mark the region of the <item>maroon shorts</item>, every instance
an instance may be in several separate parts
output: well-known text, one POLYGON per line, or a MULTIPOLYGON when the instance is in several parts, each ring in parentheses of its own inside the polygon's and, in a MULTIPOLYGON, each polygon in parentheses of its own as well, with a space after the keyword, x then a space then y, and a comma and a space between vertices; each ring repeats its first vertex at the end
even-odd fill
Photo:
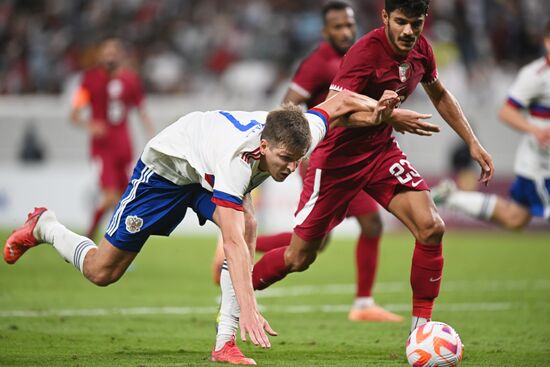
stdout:
MULTIPOLYGON (((364 191, 360 191, 353 199, 349 204, 347 212, 346 217, 357 217, 369 214, 377 213, 379 209, 377 202, 364 191)), ((299 167, 299 173, 304 183, 307 175, 307 171, 309 164, 309 160, 303 160, 299 167)))
POLYGON ((100 187, 105 190, 107 189, 121 192, 124 192, 128 185, 129 179, 128 171, 129 171, 132 160, 131 156, 127 155, 119 155, 102 153, 93 155, 94 161, 98 163, 100 168, 100 187))
POLYGON ((410 190, 421 191, 429 190, 428 186, 420 175, 407 160, 406 155, 398 148, 398 144, 394 142, 376 154, 353 165, 336 169, 324 169, 316 167, 315 161, 312 159, 305 179, 298 207, 295 216, 295 226, 294 231, 301 239, 308 240, 322 238, 345 219, 349 207, 359 197, 364 197, 362 193, 366 193, 387 210, 389 204, 395 195, 402 191, 410 190))

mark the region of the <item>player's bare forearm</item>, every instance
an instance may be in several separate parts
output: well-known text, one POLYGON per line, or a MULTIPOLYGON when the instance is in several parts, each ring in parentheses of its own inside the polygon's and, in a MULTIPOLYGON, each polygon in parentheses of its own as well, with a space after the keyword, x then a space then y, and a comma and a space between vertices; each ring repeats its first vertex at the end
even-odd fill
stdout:
POLYGON ((478 140, 466 118, 456 98, 444 87, 440 81, 436 81, 435 83, 428 85, 423 85, 433 104, 441 116, 446 122, 463 140, 469 147, 473 144, 479 144, 478 140))
POLYGON ((484 149, 475 135, 462 110, 456 98, 444 87, 440 81, 436 81, 434 84, 426 85, 424 87, 432 102, 442 117, 447 123, 463 140, 469 147, 471 157, 481 166, 481 172, 479 180, 486 185, 492 178, 494 174, 494 167, 492 159, 488 152, 484 149))
POLYGON ((534 134, 537 128, 535 125, 530 124, 521 112, 521 111, 505 103, 500 110, 498 115, 501 120, 511 127, 523 133, 534 134))
POLYGON ((222 236, 224 251, 228 264, 229 270, 237 298, 239 304, 243 310, 248 310, 255 309, 256 304, 252 286, 251 273, 251 264, 249 251, 244 237, 245 231, 245 224, 244 213, 231 208, 217 206, 214 219, 220 228, 222 236))

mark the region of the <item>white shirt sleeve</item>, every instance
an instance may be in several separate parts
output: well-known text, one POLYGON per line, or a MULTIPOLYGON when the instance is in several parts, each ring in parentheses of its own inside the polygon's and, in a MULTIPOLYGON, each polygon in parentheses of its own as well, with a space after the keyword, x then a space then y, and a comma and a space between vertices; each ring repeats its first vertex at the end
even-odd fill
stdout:
POLYGON ((228 160, 223 160, 216 166, 214 174, 213 196, 212 201, 217 205, 233 208, 242 211, 242 203, 245 192, 249 185, 252 173, 250 165, 238 156, 228 160))
POLYGON ((315 148, 325 136, 328 130, 329 119, 328 114, 324 111, 320 109, 311 109, 306 112, 305 115, 309 123, 312 140, 310 147, 308 151, 305 156, 306 158, 310 156, 312 152, 315 148))
POLYGON ((528 108, 531 103, 539 97, 541 78, 538 78, 535 69, 529 65, 521 69, 508 93, 508 102, 519 108, 528 108))

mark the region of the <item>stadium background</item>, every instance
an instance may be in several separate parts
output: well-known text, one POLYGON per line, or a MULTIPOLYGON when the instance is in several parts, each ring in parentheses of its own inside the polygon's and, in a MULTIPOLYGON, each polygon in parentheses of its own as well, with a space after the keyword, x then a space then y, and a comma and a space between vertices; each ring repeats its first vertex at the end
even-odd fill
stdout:
MULTIPOLYGON (((171 0, 71 1, 55 0, 33 1, 8 1, 0 2, 0 227, 13 227, 33 204, 41 203, 57 209, 61 220, 72 226, 81 227, 88 221, 87 214, 97 196, 94 170, 88 161, 88 138, 84 132, 70 125, 68 118, 71 95, 76 87, 80 72, 93 64, 98 41, 109 35, 119 36, 125 41, 129 55, 128 62, 141 74, 148 97, 148 107, 158 131, 192 110, 227 109, 271 109, 279 103, 299 60, 315 47, 320 38, 319 1, 179 1, 171 0), (41 189, 33 189, 38 179, 43 183, 41 189), (38 151, 38 158, 32 159, 34 150, 38 151)), ((550 3, 542 0, 466 0, 446 1, 436 0, 432 2, 425 32, 433 43, 442 80, 458 98, 482 142, 494 158, 497 176, 490 189, 504 194, 513 174, 513 159, 519 135, 498 121, 496 113, 519 66, 542 54, 540 34, 550 3)), ((433 121, 443 126, 443 131, 433 138, 399 137, 400 144, 420 172, 433 184, 446 175, 453 174, 452 154, 460 149, 460 142, 436 113, 433 121)), ((269 232, 291 227, 292 212, 300 190, 299 179, 292 177, 286 185, 275 185, 271 182, 264 187, 258 205, 261 228, 269 232)), ((380 24, 380 10, 384 1, 360 1, 355 3, 360 36, 380 24)), ((404 106, 423 112, 435 112, 420 89, 404 106)), ((137 157, 145 141, 137 124, 132 124, 136 141, 134 148, 137 157)), ((450 224, 479 225, 474 222, 445 213, 450 224)), ((356 230, 353 224, 345 223, 337 233, 346 233, 356 230)), ((387 229, 397 225, 388 215, 387 229)), ((194 225, 184 224, 183 228, 194 230, 194 225)))

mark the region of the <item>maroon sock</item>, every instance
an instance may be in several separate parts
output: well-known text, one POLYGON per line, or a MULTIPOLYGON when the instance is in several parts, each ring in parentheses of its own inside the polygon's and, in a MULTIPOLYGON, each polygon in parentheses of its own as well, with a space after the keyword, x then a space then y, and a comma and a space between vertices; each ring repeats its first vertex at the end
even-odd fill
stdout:
POLYGON ((412 263, 411 276, 410 280, 413 293, 413 316, 421 317, 431 319, 432 315, 432 310, 435 299, 439 293, 443 267, 444 262, 442 254, 442 244, 434 245, 423 244, 416 241, 412 263))
POLYGON ((256 251, 266 253, 271 250, 285 246, 289 246, 292 235, 290 231, 272 235, 265 235, 257 237, 256 246, 256 251))
POLYGON ((105 212, 105 208, 97 208, 94 213, 92 222, 87 232, 87 237, 91 239, 93 239, 94 236, 98 226, 105 212))
POLYGON ((370 297, 372 294, 372 289, 374 282, 377 268, 380 237, 368 237, 364 235, 360 235, 356 247, 356 276, 357 284, 356 297, 370 297))
POLYGON ((254 290, 261 290, 282 279, 288 274, 290 269, 288 265, 286 265, 284 258, 284 254, 288 246, 285 246, 269 251, 255 264, 252 276, 254 290))

